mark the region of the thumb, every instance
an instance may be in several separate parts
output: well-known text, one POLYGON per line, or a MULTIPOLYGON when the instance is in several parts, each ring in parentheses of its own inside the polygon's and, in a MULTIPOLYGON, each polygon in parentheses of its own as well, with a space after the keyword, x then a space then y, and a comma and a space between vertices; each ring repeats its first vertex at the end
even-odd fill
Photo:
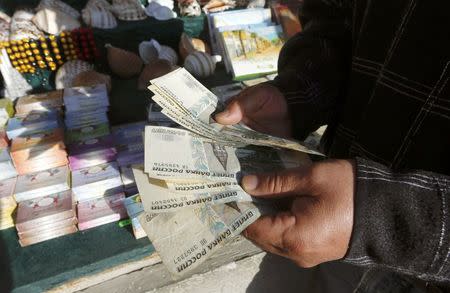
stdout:
POLYGON ((242 104, 237 100, 235 100, 228 104, 226 108, 223 112, 218 113, 215 117, 216 121, 221 124, 226 125, 233 125, 238 123, 242 120, 244 115, 245 109, 243 109, 242 104))
POLYGON ((270 197, 281 197, 293 195, 305 195, 310 193, 311 189, 308 168, 302 167, 289 169, 278 172, 263 174, 257 174, 244 176, 242 180, 242 185, 245 191, 253 196, 270 197))

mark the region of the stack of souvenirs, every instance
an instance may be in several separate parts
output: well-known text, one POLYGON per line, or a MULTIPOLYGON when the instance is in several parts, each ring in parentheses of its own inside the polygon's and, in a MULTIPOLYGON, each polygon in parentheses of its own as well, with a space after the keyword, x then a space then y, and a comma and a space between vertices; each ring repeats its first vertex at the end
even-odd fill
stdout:
POLYGON ((83 230, 114 221, 125 216, 125 210, 120 200, 125 197, 123 190, 123 185, 118 166, 115 161, 117 152, 114 144, 114 140, 110 132, 109 122, 107 114, 109 103, 106 85, 102 84, 92 86, 68 88, 64 90, 64 102, 66 110, 65 117, 66 131, 66 140, 69 144, 69 159, 72 172, 72 189, 75 201, 79 202, 78 207, 79 230, 83 230))
POLYGON ((14 195, 18 205, 16 219, 16 227, 21 245, 26 246, 64 235, 76 232, 76 220, 70 188, 70 171, 68 167, 67 153, 64 141, 64 131, 61 118, 63 101, 61 90, 42 94, 25 96, 18 99, 16 105, 16 115, 8 123, 7 132, 11 142, 11 155, 19 174, 14 191, 14 195))
POLYGON ((134 164, 143 164, 144 160, 144 155, 143 134, 145 126, 145 122, 137 122, 113 127, 112 131, 118 152, 117 161, 121 173, 126 195, 137 194, 137 189, 133 173, 130 167, 134 164))

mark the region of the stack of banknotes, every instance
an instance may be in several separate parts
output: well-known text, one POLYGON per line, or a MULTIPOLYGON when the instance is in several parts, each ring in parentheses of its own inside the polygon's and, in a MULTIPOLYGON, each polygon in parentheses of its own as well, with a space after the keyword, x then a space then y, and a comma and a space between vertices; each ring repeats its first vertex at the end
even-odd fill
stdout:
POLYGON ((96 138, 110 134, 109 126, 109 122, 107 114, 109 106, 109 101, 106 87, 103 83, 88 87, 83 87, 65 88, 63 98, 66 110, 65 115, 65 123, 67 131, 66 136, 68 144, 88 139, 96 138))
POLYGON ((14 189, 16 182, 16 177, 0 180, 0 230, 6 229, 14 226, 14 212, 17 205, 15 201, 13 195, 14 189))
POLYGON ((125 192, 128 195, 132 195, 137 193, 137 189, 131 167, 134 164, 143 164, 144 160, 144 152, 143 135, 146 122, 138 122, 116 126, 111 129, 114 137, 116 147, 118 151, 117 160, 124 186, 125 192))
POLYGON ((18 173, 21 175, 45 170, 66 165, 68 164, 66 148, 64 141, 64 132, 62 128, 56 128, 54 129, 44 130, 40 132, 32 134, 19 136, 13 139, 11 143, 11 156, 18 173))
POLYGON ((128 197, 124 199, 123 203, 125 207, 129 218, 131 222, 133 233, 136 239, 138 239, 146 237, 147 235, 141 225, 139 221, 138 216, 144 212, 144 208, 143 207, 141 198, 139 194, 135 194, 135 195, 128 197))
POLYGON ((97 198, 80 202, 79 202, 77 206, 78 216, 78 226, 79 230, 84 230, 99 226, 126 218, 127 214, 126 210, 123 204, 123 200, 125 199, 125 193, 119 193, 114 195, 105 197, 97 198))
POLYGON ((33 199, 20 202, 17 209, 16 227, 19 239, 20 246, 26 246, 76 232, 78 227, 76 227, 77 221, 76 214, 70 190, 65 191, 33 199))
POLYGON ((243 175, 258 172, 265 172, 299 166, 310 163, 305 153, 320 154, 297 142, 257 132, 241 124, 233 126, 224 126, 214 122, 213 115, 224 108, 223 102, 182 68, 159 78, 152 80, 149 89, 154 93, 153 100, 162 108, 162 112, 185 129, 156 126, 146 126, 145 131, 145 164, 132 166, 136 182, 142 201, 144 212, 138 216, 139 222, 170 271, 175 274, 184 274, 193 271, 213 253, 255 221, 268 207, 262 202, 255 202, 252 197, 243 190, 239 184, 243 175))
POLYGON ((31 112, 35 111, 39 112, 52 111, 61 111, 63 104, 63 90, 58 90, 39 94, 34 94, 25 96, 18 98, 16 103, 15 110, 18 115, 25 115, 31 112))

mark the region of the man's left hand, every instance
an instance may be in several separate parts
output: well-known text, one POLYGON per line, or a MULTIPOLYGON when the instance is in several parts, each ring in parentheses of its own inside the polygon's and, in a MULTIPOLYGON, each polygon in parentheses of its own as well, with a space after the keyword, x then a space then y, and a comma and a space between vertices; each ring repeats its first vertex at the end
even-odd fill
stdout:
POLYGON ((302 267, 311 267, 324 262, 340 259, 344 257, 348 249, 353 226, 354 192, 355 179, 354 162, 347 160, 327 160, 310 166, 286 170, 278 173, 263 174, 244 176, 242 183, 244 189, 250 194, 256 197, 271 198, 291 198, 290 209, 276 214, 263 216, 245 230, 243 234, 249 239, 264 250, 289 258, 302 267))

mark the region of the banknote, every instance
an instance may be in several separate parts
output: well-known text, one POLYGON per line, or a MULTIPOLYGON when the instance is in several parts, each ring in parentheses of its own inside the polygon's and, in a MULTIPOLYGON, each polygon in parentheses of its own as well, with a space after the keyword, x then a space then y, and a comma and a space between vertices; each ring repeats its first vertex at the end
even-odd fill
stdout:
POLYGON ((145 129, 145 138, 146 154, 152 154, 145 157, 145 171, 152 178, 190 181, 195 180, 230 181, 235 183, 237 174, 240 170, 239 160, 235 154, 235 148, 213 142, 186 130, 155 126, 147 126, 145 129))
MULTIPOLYGON (((160 180, 148 177, 144 172, 142 166, 133 166, 133 171, 137 186, 140 193, 145 212, 146 211, 152 213, 172 212, 183 208, 187 208, 204 205, 204 203, 215 204, 226 203, 236 201, 242 202, 245 201, 252 201, 251 196, 246 193, 239 185, 224 185, 220 188, 200 189, 188 192, 180 192, 174 191, 174 188, 169 188, 168 184, 165 180, 160 180)), ((208 184, 204 182, 204 187, 208 184)))
POLYGON ((296 141, 273 136, 255 131, 242 124, 227 126, 221 125, 215 122, 213 118, 214 114, 224 109, 224 104, 210 91, 199 82, 182 67, 170 73, 152 80, 149 88, 155 95, 152 99, 163 108, 162 112, 181 125, 199 134, 219 141, 223 140, 236 141, 248 144, 285 148, 312 154, 321 155, 321 153, 310 149, 296 141))
POLYGON ((191 183, 197 181, 232 182, 236 183, 240 181, 241 176, 252 173, 259 173, 295 167, 309 163, 308 155, 296 151, 255 146, 248 146, 239 148, 218 143, 187 130, 170 128, 158 126, 147 126, 145 130, 145 153, 149 155, 145 156, 145 172, 152 178, 184 183, 191 183))
POLYGON ((196 208, 184 209, 174 213, 162 213, 154 217, 146 212, 140 215, 138 219, 161 258, 171 273, 178 275, 186 274, 193 271, 206 260, 209 256, 215 252, 231 239, 241 233, 245 228, 256 220, 261 215, 259 210, 254 204, 247 202, 234 202, 232 203, 213 205, 205 204, 196 208))

